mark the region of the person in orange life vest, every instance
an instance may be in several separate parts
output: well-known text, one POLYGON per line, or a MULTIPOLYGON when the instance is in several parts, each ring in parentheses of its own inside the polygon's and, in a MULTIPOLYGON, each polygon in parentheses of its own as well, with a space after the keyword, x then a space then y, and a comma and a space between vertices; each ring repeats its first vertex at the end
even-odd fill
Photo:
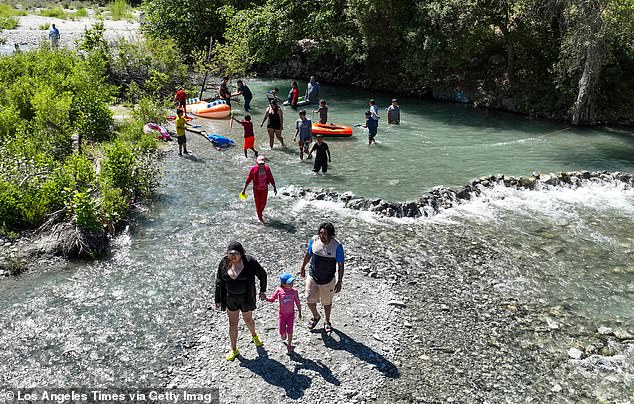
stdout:
POLYGON ((274 193, 277 194, 277 190, 274 178, 269 167, 265 163, 265 158, 262 156, 258 156, 256 160, 258 165, 252 167, 250 170, 244 187, 242 193, 246 193, 246 189, 250 182, 253 181, 253 191, 257 214, 260 221, 264 222, 262 215, 266 205, 268 193, 268 185, 273 184, 274 193))

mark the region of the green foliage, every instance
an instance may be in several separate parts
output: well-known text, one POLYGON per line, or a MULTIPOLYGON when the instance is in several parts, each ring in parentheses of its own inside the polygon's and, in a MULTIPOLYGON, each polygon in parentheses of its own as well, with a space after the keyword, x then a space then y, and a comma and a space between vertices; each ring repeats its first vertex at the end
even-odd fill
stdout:
POLYGON ((112 20, 128 19, 132 17, 131 8, 128 4, 126 0, 115 0, 108 4, 108 8, 111 14, 112 20))
POLYGON ((128 92, 122 92, 119 96, 129 98, 132 102, 136 102, 145 95, 156 97, 168 97, 173 95, 174 89, 187 80, 187 67, 182 63, 180 54, 172 40, 164 39, 141 39, 129 41, 121 39, 116 44, 116 51, 112 56, 112 62, 110 68, 110 80, 123 90, 128 88, 128 92))
POLYGON ((165 99, 161 102, 146 96, 144 96, 134 106, 133 114, 137 122, 148 122, 165 123, 166 113, 169 107, 169 102, 165 99))
POLYGON ((75 12, 75 16, 78 17, 82 17, 82 18, 90 16, 89 15, 87 9, 84 7, 79 7, 75 12))
MULTIPOLYGON (((0 232, 7 234, 22 229, 34 228, 42 224, 47 215, 63 208, 80 228, 93 231, 114 230, 114 226, 125 214, 130 203, 151 193, 157 185, 158 171, 155 166, 157 144, 155 138, 142 133, 143 122, 136 120, 128 122, 118 131, 113 130, 112 114, 108 106, 114 99, 115 88, 106 81, 115 82, 113 76, 104 76, 104 72, 116 72, 121 65, 115 63, 110 67, 119 51, 108 46, 103 37, 103 24, 90 29, 79 45, 81 54, 63 49, 53 52, 45 48, 0 58, 0 232), (81 138, 83 154, 73 150, 73 139, 77 137, 81 138)), ((125 49, 133 55, 159 55, 156 64, 148 62, 149 72, 146 77, 149 90, 160 92, 166 84, 161 82, 177 75, 179 83, 184 81, 185 71, 180 65, 176 67, 174 48, 169 46, 150 52, 152 45, 142 44, 142 51, 135 50, 133 44, 125 43, 125 49)), ((164 114, 165 110, 159 111, 165 100, 161 98, 155 101, 145 101, 142 106, 147 113, 164 114)), ((144 88, 138 93, 145 98, 144 88)))
POLYGON ((222 7, 229 4, 246 3, 248 1, 214 0, 205 1, 197 0, 184 0, 180 1, 166 0, 145 0, 143 4, 143 10, 145 17, 142 23, 142 29, 153 37, 160 39, 173 39, 183 54, 189 54, 196 50, 206 49, 211 37, 217 41, 222 38, 224 30, 224 23, 221 11, 222 7))
POLYGON ((0 30, 4 29, 9 30, 13 29, 18 25, 19 21, 20 20, 16 17, 0 17, 0 30))
POLYGON ((96 231, 102 228, 99 218, 97 201, 92 197, 92 190, 89 189, 84 191, 71 191, 72 195, 67 208, 69 212, 72 212, 73 218, 78 227, 87 230, 96 231))
POLYGON ((19 10, 11 6, 12 5, 2 3, 1 5, 0 3, 0 18, 9 18, 14 17, 25 16, 29 13, 23 10, 19 10))
POLYGON ((133 152, 128 145, 120 141, 116 141, 107 145, 104 151, 104 160, 102 164, 101 178, 110 183, 115 187, 121 189, 125 196, 133 196, 133 189, 134 187, 133 180, 135 157, 133 152))
POLYGON ((54 18, 64 19, 68 18, 69 15, 62 7, 58 6, 57 7, 51 8, 47 8, 40 10, 39 14, 45 17, 54 18))

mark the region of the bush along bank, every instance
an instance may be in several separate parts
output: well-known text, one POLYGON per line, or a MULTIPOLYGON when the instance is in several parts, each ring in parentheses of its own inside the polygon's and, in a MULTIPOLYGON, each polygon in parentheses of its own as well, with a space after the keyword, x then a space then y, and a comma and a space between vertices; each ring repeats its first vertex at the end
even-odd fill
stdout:
POLYGON ((142 40, 136 43, 122 42, 112 45, 103 41, 103 26, 87 31, 77 50, 56 50, 40 49, 0 58, 0 274, 14 274, 29 268, 37 257, 54 255, 69 258, 96 258, 107 252, 109 240, 132 216, 134 206, 152 195, 160 180, 158 143, 154 136, 143 134, 143 123, 165 114, 165 99, 170 83, 184 81, 186 73, 180 62, 180 56, 168 42, 161 47, 150 46, 142 40), (139 102, 132 107, 133 117, 115 125, 110 105, 127 99, 139 102), (130 74, 139 64, 139 60, 153 59, 154 49, 161 49, 161 57, 171 62, 147 66, 143 74, 130 74), (116 49, 126 46, 125 59, 116 49))

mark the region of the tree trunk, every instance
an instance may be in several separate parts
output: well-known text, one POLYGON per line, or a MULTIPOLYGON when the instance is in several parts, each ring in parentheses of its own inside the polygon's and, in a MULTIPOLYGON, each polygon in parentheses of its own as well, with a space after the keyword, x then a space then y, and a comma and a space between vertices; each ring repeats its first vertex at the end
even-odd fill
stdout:
POLYGON ((595 94, 601 71, 603 52, 603 48, 599 41, 593 41, 589 46, 586 51, 583 73, 579 81, 577 100, 574 105, 574 109, 572 117, 572 125, 592 125, 596 124, 593 108, 595 94))

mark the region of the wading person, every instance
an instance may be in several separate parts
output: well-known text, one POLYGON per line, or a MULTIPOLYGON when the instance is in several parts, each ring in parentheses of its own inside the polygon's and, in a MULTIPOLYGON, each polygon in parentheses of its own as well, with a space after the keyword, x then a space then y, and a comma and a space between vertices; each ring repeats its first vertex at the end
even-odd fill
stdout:
POLYGON ((320 87, 319 83, 317 82, 314 76, 311 76, 308 84, 307 87, 305 99, 308 99, 311 104, 315 104, 317 103, 319 99, 320 87))
POLYGON ((308 325, 309 330, 313 330, 321 318, 317 308, 317 302, 323 306, 325 317, 324 329, 326 333, 332 332, 331 317, 333 295, 341 290, 344 271, 344 249, 340 242, 334 238, 335 230, 333 224, 325 222, 319 226, 318 235, 312 237, 309 244, 300 268, 300 275, 306 278, 306 298, 307 304, 313 316, 308 325), (305 267, 310 261, 309 269, 307 277, 305 267))
POLYGON ((400 123, 400 108, 398 104, 398 100, 396 99, 392 99, 392 104, 387 108, 388 124, 392 124, 399 125, 400 123))
POLYGON ((225 100, 228 106, 231 107, 231 93, 228 87, 228 83, 229 77, 224 77, 221 82, 218 92, 218 96, 220 100, 225 100))
POLYGON ((313 171, 316 172, 320 172, 320 168, 323 173, 326 173, 328 169, 328 163, 331 162, 331 157, 329 148, 326 142, 323 141, 323 135, 317 134, 316 136, 317 142, 313 144, 312 148, 308 154, 309 159, 314 151, 316 154, 313 171))
POLYGON ((243 147, 245 158, 247 157, 247 150, 251 149, 254 153, 256 158, 258 157, 258 152, 255 148, 255 139, 254 135, 253 124, 251 121, 251 117, 248 113, 244 118, 244 120, 239 120, 232 116, 231 120, 232 119, 239 123, 243 126, 244 132, 244 140, 243 147))
POLYGON ((299 118, 296 122, 296 133, 294 139, 295 141, 299 137, 298 146, 299 144, 300 159, 303 160, 304 153, 308 154, 309 147, 312 140, 312 124, 311 120, 307 118, 305 109, 298 112, 299 118))
POLYGON ((244 98, 244 111, 246 112, 250 112, 250 104, 253 97, 252 93, 248 86, 244 84, 242 80, 239 80, 235 83, 237 83, 237 91, 231 96, 237 96, 242 95, 244 98))
POLYGON ((261 128, 268 119, 267 126, 267 130, 269 137, 270 143, 270 147, 272 150, 274 143, 274 138, 275 136, 284 148, 284 143, 282 135, 283 123, 283 116, 282 109, 278 106, 277 102, 273 100, 267 108, 261 124, 261 128))
POLYGON ((239 354, 237 345, 238 333, 238 324, 240 313, 252 336, 252 342, 259 348, 263 343, 256 331, 252 311, 256 309, 256 294, 255 277, 259 279, 259 300, 266 300, 267 275, 265 271, 255 258, 246 254, 243 245, 238 242, 231 242, 227 249, 227 255, 221 259, 217 271, 215 285, 215 304, 217 309, 226 310, 229 322, 229 333, 231 349, 226 356, 226 360, 233 361, 239 354))
POLYGON ((265 163, 265 159, 263 155, 256 158, 257 165, 251 168, 247 177, 242 193, 246 193, 246 189, 252 180, 253 182, 253 191, 257 215, 259 220, 264 223, 264 220, 262 215, 267 202, 269 184, 273 185, 274 193, 277 194, 277 191, 274 178, 269 167, 265 163))

